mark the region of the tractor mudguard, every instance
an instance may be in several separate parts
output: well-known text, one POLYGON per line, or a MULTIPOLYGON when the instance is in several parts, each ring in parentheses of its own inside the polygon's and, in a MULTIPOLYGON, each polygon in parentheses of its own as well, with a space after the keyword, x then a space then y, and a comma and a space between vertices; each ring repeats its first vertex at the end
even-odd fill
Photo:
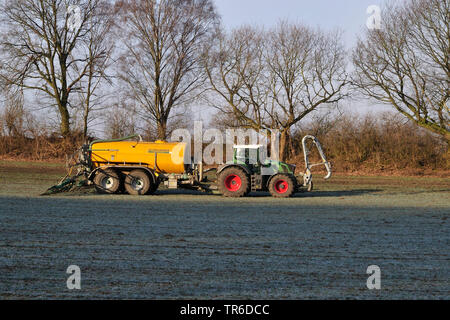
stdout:
POLYGON ((237 167, 243 169, 250 177, 252 174, 252 173, 250 169, 247 166, 239 164, 224 164, 220 166, 219 166, 217 170, 217 176, 224 170, 227 168, 232 167, 237 167))

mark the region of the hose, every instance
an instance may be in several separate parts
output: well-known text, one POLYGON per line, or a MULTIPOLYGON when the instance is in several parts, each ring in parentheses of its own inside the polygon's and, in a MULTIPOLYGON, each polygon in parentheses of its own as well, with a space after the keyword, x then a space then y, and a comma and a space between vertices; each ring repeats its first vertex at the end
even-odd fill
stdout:
POLYGON ((144 141, 143 140, 141 136, 142 135, 136 134, 125 137, 117 139, 101 140, 96 140, 90 143, 90 149, 92 149, 93 145, 97 143, 118 142, 125 141, 134 138, 138 137, 140 142, 144 141))

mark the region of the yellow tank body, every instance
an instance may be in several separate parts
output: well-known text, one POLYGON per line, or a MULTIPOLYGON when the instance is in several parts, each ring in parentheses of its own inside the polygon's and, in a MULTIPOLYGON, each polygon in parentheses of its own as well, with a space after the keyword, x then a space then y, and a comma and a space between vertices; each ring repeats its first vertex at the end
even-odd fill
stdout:
POLYGON ((175 174, 181 174, 185 173, 185 156, 186 144, 180 143, 172 143, 160 141, 154 142, 141 142, 131 141, 109 142, 94 142, 91 148, 92 153, 91 158, 94 167, 98 167, 108 165, 144 166, 149 168, 158 173, 175 174))

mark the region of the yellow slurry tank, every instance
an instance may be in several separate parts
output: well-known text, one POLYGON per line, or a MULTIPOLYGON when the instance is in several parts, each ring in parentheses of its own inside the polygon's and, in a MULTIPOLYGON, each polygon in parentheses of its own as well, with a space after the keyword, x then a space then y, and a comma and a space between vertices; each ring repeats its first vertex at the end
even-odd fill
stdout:
POLYGON ((147 167, 156 173, 171 174, 184 174, 187 169, 185 156, 186 154, 186 144, 178 143, 172 143, 160 141, 154 142, 124 141, 101 141, 95 142, 91 145, 91 161, 94 168, 111 165, 122 166, 134 166, 147 167))
POLYGON ((191 184, 198 180, 199 166, 192 166, 186 143, 171 143, 162 141, 150 142, 143 142, 139 134, 116 140, 98 140, 83 146, 80 156, 80 163, 85 167, 87 180, 94 184, 98 192, 110 194, 124 192, 134 195, 153 194, 163 182, 170 188, 178 188, 180 184, 191 184), (139 137, 139 141, 130 141, 130 139, 139 137))

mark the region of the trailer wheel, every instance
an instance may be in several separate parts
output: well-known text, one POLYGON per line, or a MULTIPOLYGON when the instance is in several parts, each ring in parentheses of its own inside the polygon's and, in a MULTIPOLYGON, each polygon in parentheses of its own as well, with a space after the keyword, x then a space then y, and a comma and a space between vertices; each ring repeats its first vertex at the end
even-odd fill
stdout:
POLYGON ((95 176, 94 181, 95 187, 97 191, 97 192, 105 194, 113 194, 115 193, 119 190, 120 186, 120 180, 119 176, 114 169, 107 169, 105 170, 99 170, 95 176))
POLYGON ((291 176, 279 174, 274 176, 271 180, 269 184, 269 190, 271 194, 273 197, 282 198, 287 198, 292 196, 295 191, 296 187, 296 184, 294 180, 291 176))
POLYGON ((228 197, 243 197, 249 194, 250 190, 250 179, 248 175, 242 169, 234 167, 230 167, 221 172, 219 176, 218 182, 218 186, 220 191, 223 196, 228 197))
POLYGON ((141 170, 133 170, 126 176, 125 181, 125 189, 129 195, 143 195, 148 194, 151 189, 153 184, 150 177, 145 171, 141 170))

